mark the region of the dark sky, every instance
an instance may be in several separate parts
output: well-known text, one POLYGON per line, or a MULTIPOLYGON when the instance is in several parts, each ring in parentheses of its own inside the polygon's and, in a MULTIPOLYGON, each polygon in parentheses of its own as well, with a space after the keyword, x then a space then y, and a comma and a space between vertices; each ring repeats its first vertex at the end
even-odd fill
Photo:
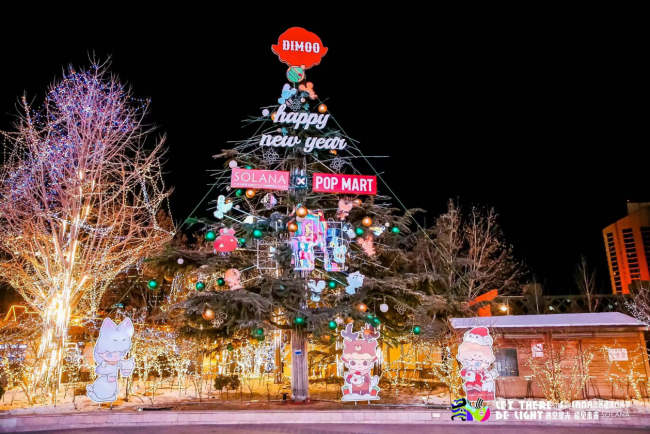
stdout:
MULTIPOLYGON (((176 189, 170 201, 176 221, 184 220, 209 189, 209 171, 219 165, 210 157, 228 146, 227 141, 245 139, 255 131, 241 128, 241 120, 260 113, 259 107, 275 104, 285 80, 285 67, 270 50, 282 32, 293 26, 301 26, 318 34, 330 50, 321 65, 308 71, 308 79, 348 134, 358 140, 365 155, 391 155, 374 163, 406 206, 426 208, 429 223, 446 208, 448 198, 457 198, 466 209, 473 204, 496 207, 507 241, 551 295, 575 292, 572 273, 582 253, 597 267, 604 291, 610 290, 601 230, 625 214, 627 200, 648 200, 647 75, 642 48, 633 30, 597 24, 590 28, 572 23, 547 22, 542 25, 496 23, 479 27, 466 24, 440 26, 442 19, 418 23, 386 14, 380 19, 306 16, 302 19, 269 19, 264 25, 233 15, 208 28, 185 21, 184 28, 144 22, 141 37, 130 32, 72 32, 68 35, 32 32, 42 42, 25 46, 14 30, 3 28, 2 58, 11 62, 0 66, 0 129, 9 130, 17 99, 24 92, 41 102, 46 88, 67 64, 88 65, 89 52, 103 58, 112 55, 112 71, 133 86, 136 96, 152 98, 151 119, 168 135, 169 156, 166 181, 176 189)), ((372 174, 363 164, 357 165, 363 173, 372 174)), ((205 205, 195 215, 208 215, 205 205)), ((388 192, 380 183, 380 193, 388 192)))

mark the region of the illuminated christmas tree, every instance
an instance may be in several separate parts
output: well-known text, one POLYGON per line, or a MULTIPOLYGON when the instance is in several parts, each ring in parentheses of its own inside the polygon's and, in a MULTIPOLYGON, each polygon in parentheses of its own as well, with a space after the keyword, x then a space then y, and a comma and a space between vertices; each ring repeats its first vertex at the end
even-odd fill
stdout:
MULTIPOLYGON (((494 288, 478 276, 482 266, 472 261, 472 283, 454 274, 453 285, 447 273, 460 273, 471 262, 454 243, 465 240, 460 232, 455 239, 442 239, 457 263, 451 263, 430 238, 447 230, 463 230, 464 226, 450 227, 444 219, 431 231, 410 232, 415 210, 405 210, 405 215, 398 215, 389 196, 382 195, 377 176, 364 176, 356 163, 370 171, 367 158, 356 141, 349 137, 317 94, 318 86, 306 80, 306 70, 319 63, 328 50, 316 35, 294 27, 284 34, 273 50, 289 67, 286 76, 289 82, 278 86, 278 101, 261 109, 261 114, 246 121, 256 132, 215 157, 223 160, 223 169, 215 171, 215 188, 221 190, 211 209, 214 219, 189 219, 188 225, 204 225, 205 245, 197 252, 181 252, 181 273, 169 297, 183 309, 184 332, 190 336, 222 338, 231 352, 238 342, 263 341, 273 333, 278 352, 283 344, 278 331, 290 332, 292 397, 296 401, 309 400, 308 373, 308 341, 326 351, 334 358, 342 343, 341 332, 348 323, 356 322, 354 329, 375 336, 373 329, 380 329, 383 342, 398 342, 403 335, 437 337, 443 323, 434 319, 443 312, 458 312, 467 298, 494 288)), ((273 366, 278 382, 283 378, 278 356, 273 366)), ((492 226, 478 236, 493 235, 492 226)), ((457 213, 453 223, 461 224, 457 213)))

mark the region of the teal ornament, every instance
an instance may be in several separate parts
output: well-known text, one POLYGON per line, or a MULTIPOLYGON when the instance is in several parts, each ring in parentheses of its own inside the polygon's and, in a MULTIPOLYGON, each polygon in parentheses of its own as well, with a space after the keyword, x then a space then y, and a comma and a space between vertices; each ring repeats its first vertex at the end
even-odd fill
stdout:
POLYGON ((381 321, 376 317, 374 317, 371 321, 372 325, 375 327, 377 327, 381 325, 381 321))
POLYGON ((225 285, 225 280, 223 278, 219 278, 217 281, 218 286, 222 287, 223 286, 225 285))
POLYGON ((263 235, 263 232, 261 230, 257 229, 256 228, 253 232, 253 237, 256 239, 261 239, 263 235))
POLYGON ((245 169, 250 170, 252 170, 252 166, 245 166, 245 169))
POLYGON ((242 245, 242 246, 246 244, 246 239, 244 238, 239 238, 239 240, 238 240, 240 245, 242 245))
POLYGON ((400 231, 399 227, 396 226, 391 229, 391 230, 393 234, 399 234, 400 232, 400 231))
POLYGON ((295 320, 295 324, 301 326, 305 324, 305 319, 301 317, 297 317, 295 320))
POLYGON ((153 279, 148 282, 148 287, 153 290, 157 288, 159 286, 158 282, 154 279, 153 279))
POLYGON ((329 324, 329 328, 333 330, 337 328, 337 323, 334 321, 330 321, 329 324))
POLYGON ((236 196, 238 197, 242 197, 244 195, 244 191, 240 189, 236 190, 236 196))
POLYGON ((365 232, 363 228, 358 227, 358 228, 355 229, 355 232, 357 236, 362 236, 365 232))
POLYGON ((292 66, 288 69, 287 74, 287 76, 288 80, 294 83, 299 83, 305 79, 306 77, 305 71, 302 67, 292 66))
POLYGON ((197 282, 195 287, 197 291, 201 292, 204 291, 205 287, 205 283, 201 282, 197 282))
POLYGON ((262 328, 258 328, 255 333, 256 333, 257 336, 263 336, 264 334, 264 329, 262 328))
POLYGON ((211 242, 216 240, 217 236, 215 232, 214 231, 210 231, 205 234, 205 238, 206 240, 211 242))
POLYGON ((421 334, 421 330, 420 326, 415 326, 413 329, 413 333, 416 335, 420 335, 421 334))
POLYGON ((334 281, 329 281, 328 283, 328 287, 331 289, 335 289, 337 285, 338 284, 334 281))

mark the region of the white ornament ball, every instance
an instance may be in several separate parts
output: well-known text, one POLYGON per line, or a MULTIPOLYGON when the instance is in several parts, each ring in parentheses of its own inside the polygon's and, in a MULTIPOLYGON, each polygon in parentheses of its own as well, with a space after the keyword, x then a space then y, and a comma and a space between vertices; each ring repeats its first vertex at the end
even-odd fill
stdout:
POLYGON ((226 191, 231 191, 231 187, 229 186, 227 186, 226 189, 226 191))
POLYGON ((178 264, 181 265, 184 263, 184 259, 183 258, 179 258, 177 261, 178 264))
POLYGON ((380 307, 381 312, 385 313, 389 310, 389 306, 388 305, 384 303, 385 304, 381 304, 380 307))
POLYGON ((265 117, 270 115, 270 111, 268 109, 264 109, 262 113, 265 117))
POLYGON ((230 168, 234 168, 238 167, 238 165, 237 161, 233 160, 229 162, 229 166, 230 168))
POLYGON ((306 99, 305 101, 305 98, 301 98, 301 102, 304 103, 305 103, 306 99))
POLYGON ((343 318, 339 317, 338 316, 335 320, 335 321, 338 325, 342 325, 344 322, 343 318))
POLYGON ((385 227, 388 227, 386 228, 390 227, 390 223, 386 222, 388 223, 385 223, 385 227))

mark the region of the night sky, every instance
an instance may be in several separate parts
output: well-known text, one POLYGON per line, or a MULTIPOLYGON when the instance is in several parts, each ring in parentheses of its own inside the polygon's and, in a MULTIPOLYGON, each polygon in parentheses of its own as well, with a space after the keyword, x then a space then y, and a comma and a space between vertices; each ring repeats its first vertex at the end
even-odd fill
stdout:
MULTIPOLYGON (((358 141, 365 155, 390 155, 372 162, 406 206, 425 208, 427 224, 446 209, 448 198, 457 199, 466 210, 474 204, 496 208, 507 241, 535 278, 544 284, 548 294, 576 293, 572 275, 581 253, 598 269, 600 285, 606 293, 610 288, 601 230, 626 214, 626 200, 648 201, 648 153, 647 116, 647 84, 643 55, 633 37, 614 28, 579 29, 555 23, 536 28, 503 26, 437 28, 434 22, 415 24, 411 20, 337 19, 270 19, 263 25, 232 16, 209 28, 198 26, 181 31, 172 26, 147 25, 142 37, 127 33, 89 32, 55 36, 61 39, 55 46, 47 41, 25 47, 19 38, 3 34, 2 58, 13 60, 0 68, 0 130, 9 130, 19 96, 24 92, 41 103, 46 89, 68 64, 89 65, 89 52, 103 59, 112 55, 112 71, 134 87, 135 96, 152 98, 150 121, 168 135, 167 183, 176 189, 170 200, 175 221, 183 221, 209 190, 210 170, 222 165, 210 157, 229 146, 228 141, 245 139, 255 131, 241 128, 241 120, 276 102, 284 85, 286 68, 271 51, 271 46, 288 27, 301 26, 318 34, 330 51, 319 65, 308 71, 307 77, 347 133, 358 141)), ((355 165, 365 174, 374 174, 361 161, 355 165)), ((194 216, 210 216, 204 203, 194 216)), ((380 193, 389 193, 380 182, 380 193)))

